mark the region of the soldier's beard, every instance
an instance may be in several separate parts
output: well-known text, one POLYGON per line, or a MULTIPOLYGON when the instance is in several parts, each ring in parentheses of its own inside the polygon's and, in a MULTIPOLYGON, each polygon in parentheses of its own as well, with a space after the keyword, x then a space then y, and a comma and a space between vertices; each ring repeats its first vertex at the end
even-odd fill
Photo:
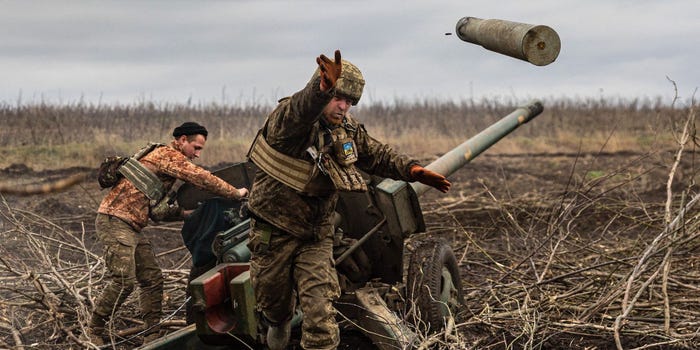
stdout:
POLYGON ((342 122, 345 116, 345 113, 332 113, 328 114, 324 114, 323 116, 327 124, 332 125, 338 125, 342 124, 342 122))

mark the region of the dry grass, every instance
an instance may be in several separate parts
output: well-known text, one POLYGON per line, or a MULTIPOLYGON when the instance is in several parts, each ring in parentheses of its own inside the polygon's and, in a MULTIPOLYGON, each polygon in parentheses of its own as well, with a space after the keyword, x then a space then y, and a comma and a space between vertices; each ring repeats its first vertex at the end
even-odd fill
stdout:
MULTIPOLYGON (((572 173, 571 185, 556 192, 532 192, 520 197, 500 197, 485 183, 482 192, 465 197, 455 193, 423 203, 427 218, 444 219, 429 229, 449 231, 463 244, 455 247, 460 266, 474 269, 464 273, 468 304, 462 318, 442 333, 426 338, 424 344, 434 344, 441 349, 576 348, 696 348, 700 343, 697 300, 698 231, 697 190, 691 178, 680 187, 670 186, 681 177, 670 159, 667 203, 650 203, 639 194, 640 180, 645 175, 633 167, 650 159, 638 157, 612 174, 592 169, 581 176, 572 173), (479 227, 466 227, 464 211, 491 216, 479 227)), ((71 217, 49 217, 0 202, 1 239, 0 278, 4 297, 0 303, 0 347, 82 347, 89 346, 81 339, 95 292, 104 274, 103 261, 86 242, 95 229, 90 224, 95 214, 82 212, 71 217)), ((0 142, 8 155, 0 160, 0 169, 15 163, 25 163, 37 170, 96 164, 109 152, 130 153, 147 140, 167 140, 171 129, 185 120, 195 120, 207 125, 212 134, 202 163, 210 165, 241 160, 249 143, 270 107, 186 106, 142 106, 0 106, 0 142)), ((489 153, 556 153, 637 151, 639 155, 656 149, 673 150, 679 159, 694 142, 694 109, 665 106, 655 101, 629 102, 545 100, 545 113, 492 148, 489 153)), ((412 104, 377 104, 357 109, 355 113, 375 137, 393 144, 401 150, 430 160, 509 113, 516 105, 487 102, 437 103, 425 101, 412 104)), ((167 294, 166 313, 176 313, 183 302, 189 255, 179 250, 164 264, 167 294)), ((139 329, 133 297, 118 317, 120 339, 130 339, 139 329)), ((688 174, 697 173, 692 161, 688 174)), ((175 226, 151 229, 176 230, 175 226)))
MULTIPOLYGON (((89 342, 86 333, 94 301, 104 284, 105 272, 104 261, 94 246, 94 226, 84 224, 94 221, 94 212, 76 210, 76 214, 71 216, 49 216, 33 211, 12 207, 0 196, 0 219, 3 244, 0 248, 0 296, 0 348, 69 349, 79 349, 97 348, 89 342)), ((165 266, 165 314, 174 313, 170 307, 176 299, 180 306, 184 297, 189 264, 185 267, 162 256, 174 253, 184 262, 189 263, 189 255, 183 247, 177 251, 164 252, 158 255, 165 266)), ((132 295, 115 318, 115 329, 110 333, 118 349, 129 349, 138 345, 138 336, 143 328, 143 322, 137 319, 138 298, 132 295)), ((163 327, 176 329, 185 325, 184 320, 166 318, 163 327)), ((167 226, 148 229, 178 230, 167 226)))
MULTIPOLYGON (((577 349, 695 349, 700 343, 697 300, 698 266, 698 213, 696 188, 682 188, 677 192, 669 189, 668 208, 662 203, 650 203, 634 195, 638 181, 615 173, 573 185, 563 194, 525 198, 499 198, 489 193, 491 201, 479 196, 441 200, 428 215, 454 218, 454 231, 461 241, 466 241, 460 265, 472 266, 465 279, 468 301, 463 322, 455 326, 472 337, 462 337, 463 349, 494 349, 515 348, 538 349, 568 348, 577 349), (497 227, 495 237, 486 233, 489 229, 465 228, 464 222, 454 217, 467 203, 481 212, 493 212, 492 223, 488 220, 482 225, 497 227)), ((441 229, 448 229, 443 222, 441 229)))
MULTIPOLYGON (((39 104, 18 106, 0 105, 0 144, 4 149, 4 155, 0 160, 0 169, 13 164, 26 164, 36 170, 92 165, 96 167, 104 156, 116 154, 130 154, 148 141, 169 141, 172 128, 187 120, 194 120, 208 127, 210 134, 209 142, 200 163, 207 166, 242 160, 256 132, 273 106, 174 105, 145 103, 134 105, 99 105, 71 104, 59 106, 39 104)), ((595 151, 605 144, 608 151, 634 150, 673 146, 673 140, 656 131, 678 122, 687 112, 687 108, 673 108, 656 101, 644 101, 568 100, 544 101, 545 111, 535 120, 498 144, 489 153, 551 153, 579 151, 595 151)), ((353 114, 364 123, 373 136, 395 146, 398 150, 428 159, 445 152, 512 111, 518 104, 487 101, 437 102, 427 100, 415 102, 377 103, 353 109, 353 114)))

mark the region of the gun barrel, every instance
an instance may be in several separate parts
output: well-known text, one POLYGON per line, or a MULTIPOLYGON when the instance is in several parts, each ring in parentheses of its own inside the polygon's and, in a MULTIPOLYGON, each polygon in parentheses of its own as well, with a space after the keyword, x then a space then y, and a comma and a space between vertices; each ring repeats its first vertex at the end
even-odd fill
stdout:
MULTIPOLYGON (((520 107, 455 148, 445 154, 433 162, 426 166, 426 168, 441 174, 447 177, 455 172, 501 139, 523 124, 527 123, 543 111, 543 106, 540 101, 534 100, 524 106, 520 107)), ((411 185, 416 194, 419 196, 432 187, 414 181, 411 185)))
POLYGON ((558 34, 550 27, 543 25, 536 25, 496 19, 482 19, 474 17, 463 17, 456 23, 456 34, 461 40, 471 43, 480 45, 489 50, 526 61, 538 66, 542 66, 552 63, 557 57, 561 48, 561 43, 558 34))

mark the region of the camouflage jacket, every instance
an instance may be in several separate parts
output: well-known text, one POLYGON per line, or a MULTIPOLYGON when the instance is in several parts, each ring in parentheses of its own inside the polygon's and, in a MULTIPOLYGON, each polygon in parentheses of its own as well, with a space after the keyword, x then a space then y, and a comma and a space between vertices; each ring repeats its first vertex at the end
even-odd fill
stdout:
MULTIPOLYGON (((176 148, 175 144, 171 142, 170 146, 158 147, 139 160, 156 174, 163 183, 167 192, 170 190, 177 179, 190 183, 202 189, 227 198, 238 199, 239 195, 237 189, 223 180, 213 175, 208 171, 194 164, 176 148)), ((98 209, 99 213, 115 216, 126 222, 138 231, 144 228, 147 224, 149 216, 149 199, 126 179, 122 178, 109 192, 102 201, 98 209)))
MULTIPOLYGON (((277 227, 302 239, 311 239, 315 237, 325 237, 332 228, 331 220, 339 194, 334 192, 326 196, 311 196, 302 194, 273 178, 259 169, 250 193, 249 208, 253 214, 277 227)), ((266 135, 266 140, 269 145, 278 151, 300 159, 312 160, 306 149, 314 143, 318 133, 319 121, 322 111, 333 96, 333 90, 325 93, 320 90, 317 76, 302 90, 290 97, 282 99, 276 108, 268 117, 266 135)), ((419 162, 404 155, 397 154, 390 146, 380 143, 369 135, 363 126, 348 115, 348 122, 357 128, 354 138, 357 147, 358 159, 355 165, 365 173, 407 181, 412 180, 409 174, 410 167, 419 162)))

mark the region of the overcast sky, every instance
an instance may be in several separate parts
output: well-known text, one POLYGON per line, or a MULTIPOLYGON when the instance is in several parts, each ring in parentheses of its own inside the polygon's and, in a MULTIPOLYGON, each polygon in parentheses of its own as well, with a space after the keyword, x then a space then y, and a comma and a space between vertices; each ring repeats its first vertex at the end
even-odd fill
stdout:
POLYGON ((552 0, 518 1, 469 0, 259 1, 0 1, 0 103, 34 102, 71 103, 77 102, 130 103, 145 101, 176 103, 191 102, 271 103, 302 88, 315 69, 315 57, 322 53, 331 57, 335 48, 362 70, 367 82, 363 102, 420 99, 516 98, 583 97, 631 98, 660 96, 670 101, 675 91, 667 77, 677 82, 679 96, 687 103, 700 83, 700 0, 552 0), (550 26, 560 35, 562 48, 556 62, 546 66, 536 66, 459 40, 454 34, 456 22, 464 16, 501 19, 550 26))

